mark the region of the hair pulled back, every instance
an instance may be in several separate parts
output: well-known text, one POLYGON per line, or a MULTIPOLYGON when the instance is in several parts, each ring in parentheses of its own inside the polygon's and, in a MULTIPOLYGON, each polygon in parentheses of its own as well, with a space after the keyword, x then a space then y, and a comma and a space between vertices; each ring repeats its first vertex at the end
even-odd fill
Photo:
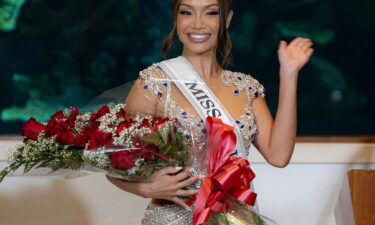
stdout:
MULTIPOLYGON (((232 55, 232 44, 226 24, 226 19, 233 8, 232 0, 218 0, 220 9, 220 26, 218 38, 218 51, 223 58, 222 65, 226 66, 231 64, 233 56, 232 55)), ((173 28, 171 32, 165 37, 163 41, 162 52, 165 57, 169 50, 174 46, 177 39, 177 30, 176 23, 178 12, 179 7, 182 0, 172 0, 173 12, 173 28)))

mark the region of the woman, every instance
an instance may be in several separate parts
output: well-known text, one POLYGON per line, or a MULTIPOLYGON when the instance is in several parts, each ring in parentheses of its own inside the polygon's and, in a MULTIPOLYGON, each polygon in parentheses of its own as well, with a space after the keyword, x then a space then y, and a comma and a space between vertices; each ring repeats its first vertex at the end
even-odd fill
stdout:
MULTIPOLYGON (((284 41, 280 42, 278 53, 280 65, 280 90, 279 103, 276 118, 273 119, 264 99, 264 90, 262 85, 251 76, 224 70, 217 60, 218 51, 223 57, 223 66, 231 63, 231 43, 228 32, 233 15, 231 0, 173 0, 174 27, 172 31, 164 40, 163 51, 164 55, 172 47, 177 37, 183 45, 182 57, 178 59, 184 64, 191 66, 190 70, 198 72, 200 78, 222 104, 234 122, 233 126, 239 131, 237 137, 242 143, 242 147, 236 147, 235 155, 246 157, 249 146, 252 142, 268 162, 275 167, 285 167, 289 162, 293 152, 296 134, 296 99, 298 72, 308 61, 313 52, 311 39, 297 38, 288 44, 284 41)), ((158 172, 147 182, 132 183, 108 177, 110 181, 118 187, 126 191, 152 200, 146 212, 143 224, 191 224, 191 212, 188 205, 179 197, 187 197, 197 194, 197 190, 183 188, 201 180, 202 176, 188 176, 193 168, 186 168, 181 173, 180 168, 166 168, 158 172)), ((126 104, 129 110, 135 113, 139 111, 184 119, 188 120, 190 125, 201 119, 193 102, 188 100, 179 86, 171 82, 171 78, 162 63, 150 67, 140 73, 140 78, 128 97, 126 104)))

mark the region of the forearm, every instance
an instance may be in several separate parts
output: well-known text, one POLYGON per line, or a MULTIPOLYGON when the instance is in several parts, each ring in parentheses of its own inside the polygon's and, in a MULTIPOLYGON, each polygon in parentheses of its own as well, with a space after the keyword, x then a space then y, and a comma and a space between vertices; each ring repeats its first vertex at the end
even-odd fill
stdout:
POLYGON ((131 182, 114 178, 109 176, 107 176, 107 179, 113 184, 120 189, 125 191, 136 195, 144 198, 148 198, 147 190, 148 188, 147 187, 148 183, 144 182, 131 182))
POLYGON ((292 155, 295 143, 296 134, 297 126, 297 86, 298 72, 288 73, 280 70, 280 81, 279 102, 277 111, 275 119, 272 127, 271 134, 269 141, 269 149, 272 154, 271 162, 272 160, 276 166, 282 167, 286 166, 290 160, 292 155))

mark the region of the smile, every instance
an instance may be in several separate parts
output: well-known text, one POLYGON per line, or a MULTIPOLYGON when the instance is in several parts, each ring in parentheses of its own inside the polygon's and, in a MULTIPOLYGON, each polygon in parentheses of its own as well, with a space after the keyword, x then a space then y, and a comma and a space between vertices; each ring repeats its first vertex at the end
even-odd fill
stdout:
POLYGON ((193 42, 200 43, 204 42, 210 39, 211 34, 207 33, 188 33, 189 40, 193 42))

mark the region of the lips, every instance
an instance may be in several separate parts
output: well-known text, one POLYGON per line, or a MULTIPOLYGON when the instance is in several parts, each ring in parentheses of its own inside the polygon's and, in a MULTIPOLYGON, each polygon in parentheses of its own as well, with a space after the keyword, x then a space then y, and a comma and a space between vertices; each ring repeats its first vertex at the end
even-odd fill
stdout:
POLYGON ((206 41, 210 39, 211 35, 210 33, 188 33, 189 40, 196 43, 201 43, 206 41))

